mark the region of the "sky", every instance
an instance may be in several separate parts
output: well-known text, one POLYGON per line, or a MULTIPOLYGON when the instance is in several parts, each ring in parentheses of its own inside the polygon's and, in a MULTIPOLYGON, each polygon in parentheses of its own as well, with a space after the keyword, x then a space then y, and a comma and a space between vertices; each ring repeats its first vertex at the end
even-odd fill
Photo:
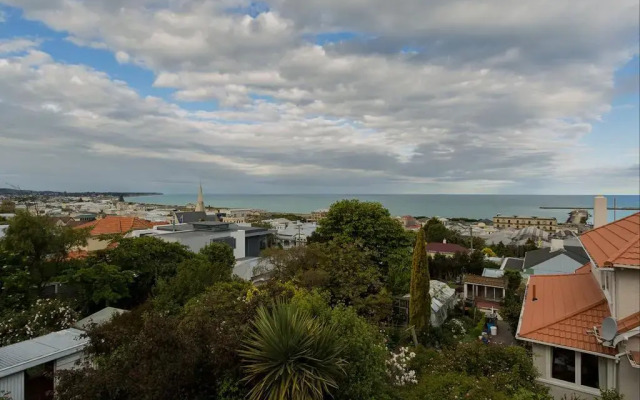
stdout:
POLYGON ((637 194, 640 190, 639 95, 639 4, 637 0, 541 0, 537 2, 465 0, 273 0, 262 2, 235 0, 0 0, 0 185, 40 190, 153 191, 190 194, 201 181, 207 193, 384 193, 637 194))

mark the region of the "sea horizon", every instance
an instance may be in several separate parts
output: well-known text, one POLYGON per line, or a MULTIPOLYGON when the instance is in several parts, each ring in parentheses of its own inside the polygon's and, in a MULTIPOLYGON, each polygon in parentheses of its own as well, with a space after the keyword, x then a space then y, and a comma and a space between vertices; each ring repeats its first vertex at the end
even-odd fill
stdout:
MULTIPOLYGON (((214 194, 204 193, 204 199, 207 206, 213 208, 254 208, 272 212, 309 213, 315 210, 329 208, 334 202, 344 199, 355 199, 379 202, 388 209, 392 215, 437 216, 450 218, 455 217, 481 219, 489 219, 498 214, 549 217, 556 217, 560 222, 568 217, 569 209, 543 209, 539 207, 565 207, 588 208, 593 207, 593 198, 597 195, 558 195, 468 194, 296 194, 214 194)), ((197 193, 125 197, 126 201, 144 204, 152 204, 172 206, 183 206, 196 203, 197 193)), ((640 195, 604 195, 607 199, 609 207, 613 206, 615 198, 616 207, 631 207, 640 208, 640 195)), ((614 214, 617 219, 633 214, 635 210, 609 210, 609 220, 613 220, 614 214)))

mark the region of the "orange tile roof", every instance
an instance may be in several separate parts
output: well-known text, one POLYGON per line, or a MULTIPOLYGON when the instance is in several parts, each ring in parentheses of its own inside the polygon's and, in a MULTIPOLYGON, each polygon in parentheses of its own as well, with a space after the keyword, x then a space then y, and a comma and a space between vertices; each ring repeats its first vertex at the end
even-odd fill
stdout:
POLYGON ((82 259, 88 257, 88 251, 84 250, 78 250, 76 251, 72 251, 68 252, 67 257, 68 260, 77 259, 82 259))
POLYGON ((578 268, 574 271, 575 274, 579 274, 590 273, 591 271, 591 264, 589 263, 587 263, 582 266, 578 268))
POLYGON ((597 282, 592 274, 583 273, 579 274, 555 275, 535 275, 530 277, 528 284, 518 333, 518 337, 525 340, 532 340, 581 350, 610 355, 615 355, 615 349, 602 346, 593 335, 587 334, 587 330, 600 326, 604 318, 610 316, 610 310, 606 299, 597 282), (537 299, 533 301, 534 291, 537 299))
POLYGON ((587 232, 581 235, 580 239, 588 253, 595 263, 597 267, 613 267, 611 266, 640 269, 640 212, 600 227, 587 232))
POLYGON ((153 223, 149 221, 135 217, 111 216, 106 216, 105 218, 93 221, 77 226, 76 229, 88 228, 92 228, 90 232, 91 236, 97 236, 107 234, 111 234, 126 233, 133 230, 140 229, 149 229, 153 227, 153 223))
POLYGON ((623 318, 617 321, 618 327, 618 332, 623 333, 640 326, 640 311, 623 318))

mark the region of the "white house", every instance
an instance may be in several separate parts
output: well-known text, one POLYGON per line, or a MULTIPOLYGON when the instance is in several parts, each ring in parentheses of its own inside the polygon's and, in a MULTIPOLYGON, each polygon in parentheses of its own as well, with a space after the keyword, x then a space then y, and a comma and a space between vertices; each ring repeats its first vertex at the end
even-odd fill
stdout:
MULTIPOLYGON (((556 399, 575 394, 587 399, 598 398, 601 389, 616 389, 628 399, 638 399, 640 395, 640 212, 623 219, 600 226, 596 217, 596 227, 579 238, 588 256, 588 262, 573 273, 550 275, 531 275, 528 281, 516 338, 531 343, 534 363, 541 374, 539 381, 549 386, 552 394, 556 399)), ((606 214, 606 207, 603 213, 595 209, 595 215, 606 214)))

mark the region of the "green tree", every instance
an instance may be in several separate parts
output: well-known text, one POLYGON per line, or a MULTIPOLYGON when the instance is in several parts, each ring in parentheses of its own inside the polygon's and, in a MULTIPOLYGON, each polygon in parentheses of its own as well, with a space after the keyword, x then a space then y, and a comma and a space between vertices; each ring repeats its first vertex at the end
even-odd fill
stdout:
POLYGON ((517 271, 506 270, 504 276, 506 282, 505 295, 504 300, 503 298, 500 314, 509 325, 512 333, 515 334, 518 326, 524 295, 524 290, 521 288, 522 278, 521 274, 517 271))
POLYGON ((379 203, 371 202, 364 202, 354 199, 352 200, 342 200, 332 204, 326 217, 320 221, 313 240, 324 242, 337 239, 342 243, 352 242, 368 253, 374 263, 380 270, 383 276, 387 275, 391 261, 390 256, 400 249, 410 247, 410 234, 406 232, 399 222, 390 216, 389 211, 379 203))
POLYGON ((215 283, 231 280, 231 271, 228 265, 224 265, 220 261, 213 263, 202 255, 191 259, 187 259, 183 261, 178 265, 176 275, 166 280, 162 280, 158 283, 157 288, 156 304, 166 307, 179 306, 186 304, 188 300, 204 292, 207 288, 215 283))
POLYGON ((79 302, 83 305, 83 309, 87 311, 105 306, 113 305, 120 300, 129 296, 129 285, 134 279, 132 271, 121 271, 119 267, 101 262, 93 263, 89 263, 81 261, 79 268, 70 269, 62 278, 63 281, 71 285, 77 289, 79 293, 79 302))
POLYGON ((429 292, 430 288, 430 279, 426 251, 426 242, 424 239, 424 232, 420 230, 417 237, 413 255, 413 259, 411 281, 409 320, 416 330, 417 334, 422 335, 428 330, 430 319, 431 305, 431 301, 429 292))
POLYGON ((258 309, 256 318, 253 323, 253 328, 240 351, 247 375, 245 379, 251 388, 249 392, 249 398, 254 400, 271 399, 313 399, 322 400, 337 388, 337 381, 343 372, 343 361, 340 356, 342 349, 334 326, 320 322, 308 313, 291 304, 279 303, 270 310, 264 307, 258 309))
POLYGON ((0 322, 0 347, 29 339, 63 329, 69 328, 77 319, 77 313, 66 303, 57 299, 40 299, 35 302, 26 310, 6 312, 0 322))
POLYGON ((430 243, 435 242, 442 242, 450 236, 449 231, 442 222, 441 222, 436 218, 432 218, 425 224, 424 229, 426 236, 426 241, 430 243))
POLYGON ((149 296, 155 284, 161 279, 167 279, 173 277, 176 273, 177 266, 183 261, 194 257, 194 253, 190 252, 186 246, 178 243, 170 243, 154 237, 142 237, 138 238, 126 238, 120 239, 116 248, 101 253, 98 257, 107 264, 116 265, 123 271, 131 271, 135 273, 136 277, 130 291, 131 306, 142 304, 149 296))
POLYGON ((14 213, 15 211, 15 204, 13 201, 4 199, 0 204, 0 213, 14 213))
POLYGON ((201 249, 199 253, 207 259, 212 264, 219 265, 221 269, 228 269, 228 276, 230 279, 236 260, 233 252, 233 248, 226 243, 212 242, 201 249))
POLYGON ((384 288, 381 276, 377 267, 371 260, 368 254, 352 243, 340 241, 336 239, 325 243, 312 243, 307 246, 287 249, 270 249, 264 253, 270 263, 274 266, 273 278, 281 282, 291 281, 307 289, 318 289, 327 291, 330 296, 329 302, 333 306, 341 304, 354 306, 360 314, 376 320, 385 319, 391 314, 392 302, 390 295, 384 288))
POLYGON ((3 281, 7 280, 28 283, 28 287, 15 288, 27 293, 31 288, 35 288, 35 295, 53 278, 59 275, 66 261, 68 252, 77 246, 86 245, 88 234, 87 230, 77 230, 67 227, 60 227, 47 217, 32 215, 26 212, 18 212, 14 218, 10 221, 4 237, 0 240, 0 251, 4 256, 0 255, 5 261, 11 263, 0 277, 3 281), (14 273, 19 274, 20 278, 8 275, 14 273))

